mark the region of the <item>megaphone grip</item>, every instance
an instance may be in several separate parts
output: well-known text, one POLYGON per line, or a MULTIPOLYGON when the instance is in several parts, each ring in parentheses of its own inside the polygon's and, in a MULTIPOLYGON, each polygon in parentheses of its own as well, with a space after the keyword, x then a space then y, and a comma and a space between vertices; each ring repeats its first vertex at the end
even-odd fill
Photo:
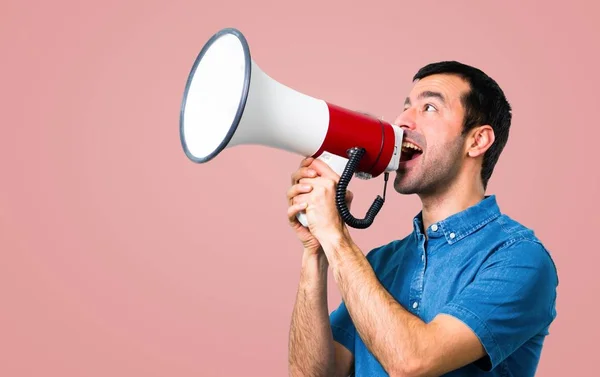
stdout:
MULTIPOLYGON (((325 150, 317 159, 321 160, 326 164, 337 174, 341 176, 349 160, 347 158, 331 153, 325 150)), ((298 220, 304 227, 308 227, 308 224, 305 211, 302 211, 296 215, 298 220)))
MULTIPOLYGON (((352 148, 347 151, 349 159, 344 158, 327 152, 323 153, 319 158, 329 165, 340 177, 336 190, 336 205, 341 217, 346 224, 354 228, 361 229, 368 228, 372 223, 384 204, 384 199, 379 194, 366 213, 365 218, 361 219, 355 218, 350 212, 345 200, 348 186, 359 165, 361 159, 366 151, 364 148, 352 148)), ((308 225, 306 217, 306 213, 303 211, 297 214, 297 219, 303 226, 307 227, 308 225)))

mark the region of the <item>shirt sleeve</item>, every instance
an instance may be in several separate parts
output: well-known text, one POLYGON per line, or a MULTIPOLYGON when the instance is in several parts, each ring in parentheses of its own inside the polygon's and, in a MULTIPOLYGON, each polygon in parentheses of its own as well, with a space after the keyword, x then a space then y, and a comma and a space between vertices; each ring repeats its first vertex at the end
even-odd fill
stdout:
POLYGON ((484 371, 491 371, 528 340, 548 327, 555 317, 556 288, 558 284, 558 278, 554 264, 546 249, 538 242, 527 240, 521 240, 497 251, 491 255, 473 282, 442 309, 442 313, 456 317, 472 329, 478 337, 486 351, 487 356, 474 363, 484 371))

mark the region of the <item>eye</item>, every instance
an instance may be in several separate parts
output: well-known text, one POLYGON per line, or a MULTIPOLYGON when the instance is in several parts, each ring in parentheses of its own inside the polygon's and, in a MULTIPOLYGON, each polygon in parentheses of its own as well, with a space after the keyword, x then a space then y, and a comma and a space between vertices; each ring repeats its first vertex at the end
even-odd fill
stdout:
POLYGON ((424 107, 424 109, 426 112, 433 111, 437 111, 437 109, 431 104, 426 104, 424 107))

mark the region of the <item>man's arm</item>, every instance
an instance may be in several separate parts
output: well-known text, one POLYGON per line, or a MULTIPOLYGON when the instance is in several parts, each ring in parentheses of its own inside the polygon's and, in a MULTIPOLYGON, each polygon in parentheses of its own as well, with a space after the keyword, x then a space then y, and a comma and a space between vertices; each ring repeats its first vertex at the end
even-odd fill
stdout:
POLYGON ((385 289, 378 280, 370 265, 359 248, 346 237, 323 245, 343 299, 357 331, 365 344, 390 376, 438 376, 479 359, 485 355, 485 350, 473 331, 460 321, 448 315, 440 315, 428 324, 404 309, 385 289))
MULTIPOLYGON (((556 316, 555 308, 558 280, 556 268, 547 250, 536 240, 513 240, 495 251, 481 268, 478 277, 442 308, 432 322, 425 323, 401 307, 379 282, 359 248, 349 238, 340 236, 337 240, 320 239, 349 314, 359 335, 367 346, 391 376, 438 376, 472 362, 484 371, 492 370, 523 344, 536 335, 545 332, 556 316)), ((532 359, 520 372, 532 375, 538 362, 532 359)))
POLYGON ((328 260, 322 252, 317 255, 305 253, 303 256, 301 273, 296 302, 294 307, 290 329, 289 346, 289 368, 290 376, 335 376, 345 377, 349 374, 353 359, 352 353, 333 340, 329 317, 327 301, 327 280, 328 260))

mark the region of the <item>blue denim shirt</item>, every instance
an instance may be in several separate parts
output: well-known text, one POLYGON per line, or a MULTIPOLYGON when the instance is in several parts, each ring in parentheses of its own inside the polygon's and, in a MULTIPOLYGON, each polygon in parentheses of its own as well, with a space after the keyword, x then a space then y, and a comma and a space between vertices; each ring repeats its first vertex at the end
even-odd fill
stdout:
MULTIPOLYGON (((366 256, 382 285, 404 308, 428 324, 441 312, 456 317, 472 329, 484 346, 487 356, 444 376, 510 376, 527 377, 535 374, 545 337, 556 315, 555 304, 558 279, 553 260, 533 231, 500 212, 495 195, 489 195, 476 205, 427 227, 428 241, 423 232, 421 211, 413 220, 414 231, 406 237, 371 250, 366 256)), ((330 318, 334 339, 354 354, 356 376, 387 376, 381 365, 366 347, 357 333, 343 301, 338 308, 331 313, 330 318)))

